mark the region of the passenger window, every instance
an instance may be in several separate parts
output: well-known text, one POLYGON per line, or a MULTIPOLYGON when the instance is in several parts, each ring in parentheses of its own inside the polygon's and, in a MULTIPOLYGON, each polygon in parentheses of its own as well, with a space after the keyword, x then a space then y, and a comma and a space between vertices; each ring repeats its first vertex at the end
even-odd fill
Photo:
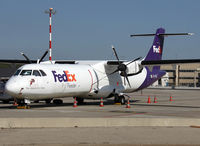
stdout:
POLYGON ((14 75, 15 76, 19 75, 19 74, 21 71, 22 70, 17 70, 14 75))
POLYGON ((41 76, 38 70, 33 70, 33 75, 36 76, 41 76))
POLYGON ((47 76, 45 72, 43 70, 39 70, 42 75, 43 76, 47 76))
POLYGON ((19 74, 23 76, 27 76, 31 75, 32 71, 33 70, 21 70, 23 71, 19 74))

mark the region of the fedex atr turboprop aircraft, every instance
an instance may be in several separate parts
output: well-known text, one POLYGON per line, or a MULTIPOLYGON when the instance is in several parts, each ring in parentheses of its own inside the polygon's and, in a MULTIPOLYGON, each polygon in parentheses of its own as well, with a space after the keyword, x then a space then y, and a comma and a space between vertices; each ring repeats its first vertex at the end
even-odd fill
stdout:
POLYGON ((16 73, 10 78, 6 84, 5 89, 7 93, 15 98, 19 101, 24 104, 28 104, 32 100, 46 100, 47 102, 54 98, 75 97, 77 98, 78 102, 83 102, 83 98, 107 98, 114 97, 116 102, 125 103, 125 94, 143 89, 147 87, 165 75, 165 71, 161 70, 159 64, 179 63, 200 62, 200 60, 196 59, 192 60, 161 60, 163 51, 164 36, 175 35, 190 35, 190 33, 186 33, 166 34, 164 28, 158 28, 155 34, 130 35, 133 36, 155 36, 153 43, 146 57, 142 59, 143 58, 138 58, 134 60, 130 61, 123 61, 119 60, 118 56, 114 47, 112 48, 118 61, 46 61, 42 62, 43 58, 47 53, 46 51, 44 55, 41 60, 34 64, 26 57, 28 61, 15 61, 21 63, 25 63, 30 62, 30 64, 26 64, 17 69, 16 73))

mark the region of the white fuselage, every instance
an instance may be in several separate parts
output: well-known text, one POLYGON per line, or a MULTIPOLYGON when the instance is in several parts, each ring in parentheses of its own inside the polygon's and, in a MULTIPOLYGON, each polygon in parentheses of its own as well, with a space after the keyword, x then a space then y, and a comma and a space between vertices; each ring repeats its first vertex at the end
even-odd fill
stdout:
MULTIPOLYGON (((31 64, 25 65, 19 68, 17 73, 10 78, 6 85, 6 89, 7 93, 16 98, 35 100, 53 98, 71 97, 94 98, 107 97, 111 94, 115 92, 115 93, 128 92, 132 92, 139 88, 142 84, 146 78, 147 72, 145 68, 139 73, 135 75, 128 77, 131 85, 131 89, 124 79, 118 72, 111 74, 116 69, 116 65, 105 65, 106 63, 102 61, 94 64, 41 64, 31 64)), ((137 72, 139 69, 134 64, 129 68, 128 73, 137 72)))

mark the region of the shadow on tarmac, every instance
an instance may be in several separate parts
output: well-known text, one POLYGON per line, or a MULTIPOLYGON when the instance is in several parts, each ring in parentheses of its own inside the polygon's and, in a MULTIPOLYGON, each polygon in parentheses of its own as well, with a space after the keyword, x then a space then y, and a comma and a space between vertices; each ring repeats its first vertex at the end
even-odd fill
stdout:
MULTIPOLYGON (((153 104, 142 103, 138 103, 136 102, 140 102, 140 100, 130 100, 131 105, 136 107, 136 106, 157 107, 164 107, 185 108, 200 108, 200 106, 193 106, 177 105, 171 105, 157 104, 151 103, 153 104), (138 104, 135 104, 133 103, 137 103, 138 104)), ((38 108, 55 107, 61 107, 68 106, 73 107, 73 103, 72 102, 70 103, 54 104, 55 103, 46 104, 45 102, 41 102, 39 103, 31 103, 31 108, 38 108)), ((100 105, 100 101, 98 100, 93 100, 95 101, 91 101, 87 102, 87 101, 82 104, 78 104, 78 106, 94 106, 94 105, 98 106, 100 105)), ((2 107, 0 103, 0 109, 17 109, 17 106, 13 106, 13 104, 8 104, 10 105, 6 104, 6 105, 2 103, 2 107)), ((107 105, 114 105, 114 101, 112 99, 109 99, 105 100, 103 104, 106 106, 107 105)))
MULTIPOLYGON (((54 107, 61 107, 68 106, 73 107, 73 103, 72 102, 70 103, 54 104, 55 103, 46 104, 45 102, 42 102, 38 103, 31 103, 30 106, 32 108, 39 108, 54 107)), ((96 100, 88 102, 87 101, 82 104, 78 104, 78 106, 91 106, 98 105, 96 106, 100 105, 100 101, 99 100, 96 100)), ((0 103, 0 109, 17 109, 17 106, 14 106, 12 103, 8 105, 6 103, 6 105, 2 103, 2 107, 0 103)), ((105 100, 103 104, 106 105, 113 105, 114 103, 114 101, 112 100, 105 100)))
POLYGON ((154 104, 134 104, 134 106, 149 106, 162 107, 168 107, 181 108, 200 108, 200 106, 192 106, 178 105, 168 105, 158 104, 160 105, 156 104, 158 105, 154 104))

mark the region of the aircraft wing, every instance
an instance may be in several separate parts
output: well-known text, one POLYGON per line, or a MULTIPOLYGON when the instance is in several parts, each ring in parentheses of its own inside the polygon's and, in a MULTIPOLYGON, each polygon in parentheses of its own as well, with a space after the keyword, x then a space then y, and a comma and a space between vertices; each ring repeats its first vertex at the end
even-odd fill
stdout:
POLYGON ((77 62, 73 60, 58 60, 54 62, 56 63, 54 64, 75 64, 77 62))
MULTIPOLYGON (((101 62, 105 62, 105 60, 55 60, 55 64, 82 64, 93 65, 101 62)), ((119 62, 117 60, 106 60, 106 64, 109 65, 119 65, 119 62)), ((126 61, 122 60, 121 59, 120 63, 122 63, 126 61)))
MULTIPOLYGON (((52 63, 59 64, 95 64, 103 61, 99 60, 95 61, 91 60, 56 60, 51 62, 54 62, 52 63)), ((15 63, 20 64, 29 64, 30 62, 31 61, 32 64, 33 63, 37 63, 37 60, 32 60, 28 61, 29 60, 19 60, 3 59, 5 60, 0 60, 0 64, 17 64, 15 63)), ((118 61, 109 60, 108 62, 107 60, 107 65, 118 65, 119 63, 118 61)), ((120 63, 122 63, 126 61, 124 61, 120 61, 120 63)), ((47 62, 49 61, 45 61, 43 62, 47 62)))
POLYGON ((119 65, 119 62, 122 63, 126 61, 118 61, 120 62, 116 61, 107 61, 107 65, 119 65))
MULTIPOLYGON (((27 60, 14 60, 6 59, 4 60, 0 60, 0 64, 4 63, 8 63, 9 64, 10 63, 12 64, 17 63, 23 64, 27 64, 31 63, 27 60)), ((31 60, 32 63, 37 63, 37 60, 31 60)))
MULTIPOLYGON (((1 58, 0 63, 0 80, 8 80, 10 76, 14 75, 13 74, 16 70, 16 69, 25 64, 29 64, 31 62, 27 60, 20 60, 8 59, 2 60, 1 58)), ((34 60, 31 60, 32 63, 36 63, 38 61, 34 60)))
POLYGON ((200 63, 200 59, 184 59, 182 60, 157 60, 147 61, 143 61, 142 60, 141 65, 147 66, 160 65, 177 64, 183 64, 196 63, 200 63))

